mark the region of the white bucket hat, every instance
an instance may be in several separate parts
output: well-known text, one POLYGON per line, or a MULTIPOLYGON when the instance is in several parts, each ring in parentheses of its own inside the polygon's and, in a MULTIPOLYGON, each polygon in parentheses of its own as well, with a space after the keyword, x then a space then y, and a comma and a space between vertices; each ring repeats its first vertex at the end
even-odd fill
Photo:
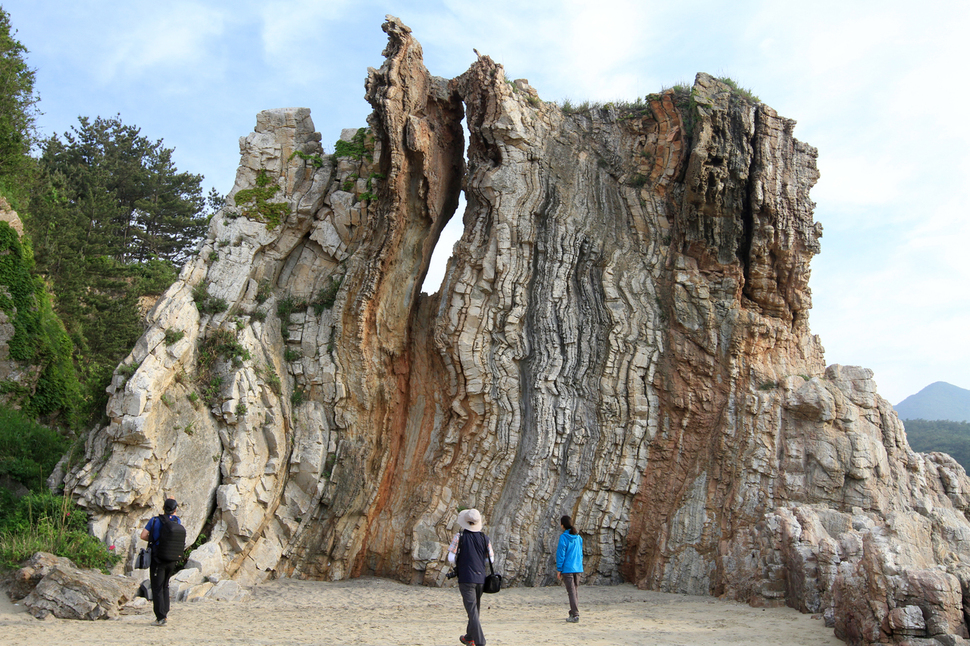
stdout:
POLYGON ((481 531, 483 524, 482 518, 480 512, 476 509, 468 509, 459 513, 457 519, 458 524, 464 529, 469 531, 476 532, 481 531))

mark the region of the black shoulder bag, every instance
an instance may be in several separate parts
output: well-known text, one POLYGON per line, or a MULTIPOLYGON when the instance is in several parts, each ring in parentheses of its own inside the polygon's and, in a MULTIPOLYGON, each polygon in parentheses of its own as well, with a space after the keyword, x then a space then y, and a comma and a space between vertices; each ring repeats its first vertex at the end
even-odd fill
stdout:
MULTIPOLYGON (((484 582, 483 589, 483 593, 497 593, 501 590, 502 584, 502 575, 495 573, 492 560, 488 558, 491 574, 487 575, 484 582)), ((486 549, 488 548, 490 541, 486 541, 486 549)))

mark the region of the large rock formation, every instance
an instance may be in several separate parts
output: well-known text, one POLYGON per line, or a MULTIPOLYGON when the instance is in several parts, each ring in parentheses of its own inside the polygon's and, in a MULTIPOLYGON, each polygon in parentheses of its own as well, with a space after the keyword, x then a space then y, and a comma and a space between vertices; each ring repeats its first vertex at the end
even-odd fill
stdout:
POLYGON ((67 476, 66 485, 94 515, 93 532, 123 549, 167 494, 177 497, 191 538, 205 531, 204 558, 243 584, 279 575, 334 579, 370 574, 439 586, 444 580, 443 553, 461 506, 482 509, 504 574, 513 585, 540 585, 551 581, 559 515, 572 514, 586 539, 588 580, 599 584, 627 580, 653 589, 717 595, 826 613, 841 637, 856 643, 967 635, 962 603, 970 585, 967 477, 948 456, 914 454, 902 426, 865 369, 825 365, 820 341, 809 332, 809 262, 820 246, 809 193, 818 176, 814 149, 792 138, 794 123, 703 73, 689 93, 672 89, 633 104, 563 111, 484 56, 452 81, 430 76, 408 28, 389 17, 386 62, 368 75, 369 129, 346 133, 333 157, 325 156, 306 109, 263 111, 254 132, 240 142, 242 161, 226 209, 214 218, 205 246, 151 312, 151 327, 115 375, 108 411, 112 423, 89 436, 86 462, 67 476), (464 228, 439 293, 427 297, 420 288, 439 234, 465 190, 464 228), (464 161, 462 118, 471 136, 464 161))

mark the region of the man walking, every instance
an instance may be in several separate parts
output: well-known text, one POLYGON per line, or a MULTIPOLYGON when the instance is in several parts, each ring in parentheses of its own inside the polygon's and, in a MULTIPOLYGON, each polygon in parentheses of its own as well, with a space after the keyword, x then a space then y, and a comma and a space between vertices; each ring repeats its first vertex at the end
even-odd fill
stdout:
POLYGON ((175 514, 178 505, 174 499, 168 497, 163 504, 163 514, 152 518, 141 532, 141 539, 147 541, 151 549, 150 579, 152 591, 153 608, 156 619, 152 625, 165 626, 170 605, 169 580, 176 570, 178 557, 184 551, 185 531, 179 518, 175 514))
POLYGON ((485 639, 480 622, 480 600, 486 575, 486 563, 494 563, 494 555, 491 544, 487 536, 481 532, 483 521, 480 512, 476 509, 468 509, 459 513, 457 521, 462 530, 454 536, 449 547, 448 560, 452 565, 456 565, 459 589, 468 618, 465 634, 459 637, 460 642, 469 646, 485 646, 485 639))

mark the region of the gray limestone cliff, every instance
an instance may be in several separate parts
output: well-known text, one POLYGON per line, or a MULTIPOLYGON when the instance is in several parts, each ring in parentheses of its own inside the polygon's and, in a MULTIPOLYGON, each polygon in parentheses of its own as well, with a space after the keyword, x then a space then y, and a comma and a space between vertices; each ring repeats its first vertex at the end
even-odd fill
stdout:
POLYGON ((794 123, 703 73, 688 93, 671 89, 640 102, 566 112, 483 56, 455 80, 430 76, 408 28, 389 16, 386 61, 366 79, 370 128, 347 132, 333 157, 325 155, 307 109, 271 110, 258 115, 255 132, 240 141, 241 161, 234 188, 200 252, 149 314, 150 327, 112 381, 108 425, 89 435, 85 462, 69 473, 64 485, 93 514, 93 533, 134 553, 136 532, 169 494, 177 498, 191 539, 204 532, 207 541, 192 556, 211 571, 247 584, 282 575, 334 580, 370 574, 430 585, 445 583, 444 554, 459 507, 480 508, 508 582, 538 586, 553 581, 558 516, 570 513, 585 538, 587 579, 594 584, 628 581, 653 589, 713 595, 825 614, 840 637, 854 644, 968 636, 963 607, 970 583, 969 479, 948 455, 913 453, 901 424, 865 369, 825 365, 820 341, 808 328, 810 262, 822 237, 808 193, 818 177, 815 149, 793 138, 794 123), (420 293, 432 251, 464 190, 463 231, 438 294, 420 293))

